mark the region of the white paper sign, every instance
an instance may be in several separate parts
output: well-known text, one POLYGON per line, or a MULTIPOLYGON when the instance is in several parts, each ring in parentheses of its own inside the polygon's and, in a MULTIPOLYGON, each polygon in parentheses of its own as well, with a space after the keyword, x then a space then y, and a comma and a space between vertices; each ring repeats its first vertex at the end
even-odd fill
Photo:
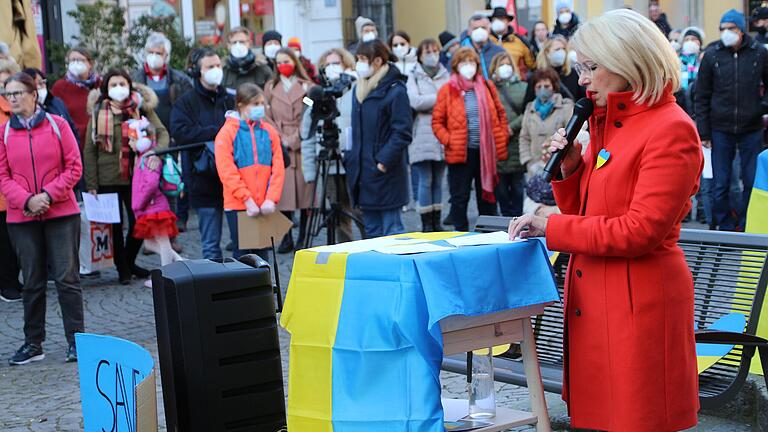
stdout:
POLYGON ((104 223, 119 223, 121 219, 118 195, 117 193, 99 194, 95 197, 89 193, 82 193, 86 215, 89 221, 104 223))
POLYGON ((713 170, 712 161, 711 148, 704 148, 703 146, 702 151, 703 151, 704 165, 702 174, 703 178, 708 179, 713 178, 713 170))
POLYGON ((380 253, 401 255, 422 253, 443 251, 452 250, 456 248, 442 246, 430 243, 415 243, 417 244, 399 245, 393 245, 374 249, 375 251, 380 253))
POLYGON ((466 235, 451 238, 446 240, 446 242, 456 247, 485 245, 498 244, 503 244, 522 241, 518 239, 514 240, 509 240, 509 234, 505 231, 498 231, 496 232, 480 234, 466 235))

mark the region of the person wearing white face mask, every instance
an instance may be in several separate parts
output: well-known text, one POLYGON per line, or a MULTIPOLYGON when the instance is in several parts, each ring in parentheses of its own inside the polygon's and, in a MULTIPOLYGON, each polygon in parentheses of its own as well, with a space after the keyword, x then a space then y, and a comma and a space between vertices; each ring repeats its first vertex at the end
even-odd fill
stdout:
POLYGON ((272 71, 272 75, 277 74, 275 60, 277 53, 282 47, 282 35, 275 30, 270 30, 263 33, 262 40, 263 52, 267 59, 268 64, 272 71))
POLYGON ((507 125, 510 133, 507 146, 508 154, 508 160, 497 162, 497 170, 499 174, 499 184, 496 190, 496 195, 502 216, 511 217, 519 216, 523 213, 524 189, 525 181, 524 177, 525 166, 521 164, 520 158, 519 139, 525 107, 524 100, 528 84, 520 79, 521 74, 511 56, 505 53, 496 56, 492 62, 491 69, 494 83, 499 93, 499 98, 506 112, 507 125))
POLYGON ((400 209, 409 202, 406 150, 412 139, 412 128, 413 120, 406 89, 406 79, 391 62, 395 60, 383 42, 375 40, 363 43, 358 47, 356 69, 359 78, 354 88, 351 131, 352 141, 350 149, 344 154, 347 184, 353 205, 362 209, 366 238, 371 238, 405 232, 400 209))
POLYGON ((355 21, 355 27, 357 40, 348 46, 347 49, 351 54, 355 55, 358 47, 363 43, 372 41, 378 38, 378 30, 374 21, 368 18, 362 16, 358 16, 355 21))
POLYGON ((504 51, 503 48, 490 41, 491 23, 488 17, 482 14, 475 14, 469 18, 467 31, 462 32, 460 38, 462 47, 472 47, 480 57, 479 70, 485 79, 490 79, 488 69, 494 56, 504 51))
POLYGON ((236 27, 231 29, 227 36, 229 55, 225 61, 223 67, 224 74, 222 85, 233 94, 242 83, 251 82, 256 84, 263 89, 266 82, 271 78, 272 72, 265 56, 262 55, 256 56, 252 49, 252 33, 247 27, 236 27))
POLYGON ((496 44, 501 46, 511 57, 513 62, 517 65, 521 72, 520 76, 525 77, 528 71, 536 68, 535 59, 530 48, 522 38, 515 34, 514 27, 511 26, 514 16, 508 13, 506 8, 502 7, 498 7, 493 10, 491 17, 491 40, 496 44))
POLYGON ((578 15, 572 12, 569 2, 561 1, 556 4, 557 14, 556 21, 554 26, 553 35, 561 35, 567 39, 571 37, 578 27, 580 23, 578 15))
POLYGON ((390 34, 388 41, 388 46, 397 59, 395 64, 402 74, 408 76, 412 73, 418 62, 416 50, 415 48, 411 46, 411 41, 410 36, 405 32, 400 30, 390 34))
POLYGON ((93 71, 93 57, 89 50, 83 47, 74 47, 66 54, 67 72, 64 79, 57 80, 51 89, 51 93, 63 101, 75 124, 79 135, 79 142, 81 146, 85 143, 86 126, 89 120, 87 109, 88 92, 99 87, 101 83, 101 77, 93 71))
POLYGON ((695 83, 697 78, 701 57, 701 49, 704 39, 704 31, 696 27, 688 27, 680 33, 678 42, 681 47, 679 54, 681 65, 681 88, 676 94, 677 102, 691 117, 695 117, 693 100, 694 98, 695 83))
POLYGON ((173 105, 179 97, 193 88, 192 80, 183 72, 170 66, 171 44, 170 40, 162 33, 154 32, 147 37, 144 48, 145 62, 132 73, 132 81, 146 85, 154 91, 158 98, 158 104, 156 112, 167 129, 170 127, 170 114, 173 105))
POLYGON ((74 134, 76 139, 80 137, 75 125, 63 101, 49 92, 47 88, 47 77, 45 73, 38 69, 34 68, 27 68, 22 71, 32 77, 35 81, 37 88, 37 103, 47 112, 62 117, 69 125, 74 134))
MULTIPOLYGON (((560 79, 559 86, 562 97, 576 101, 586 96, 585 88, 578 83, 578 76, 572 66, 574 63, 571 57, 572 50, 567 39, 561 35, 554 35, 543 44, 542 49, 537 58, 537 69, 543 69, 552 68, 557 72, 560 79)), ((535 96, 533 86, 529 86, 525 101, 526 105, 534 100, 535 96)))
POLYGON ((223 76, 221 61, 216 52, 208 48, 195 50, 190 56, 190 62, 193 66, 192 74, 195 81, 195 88, 181 97, 174 106, 171 115, 171 134, 177 145, 181 145, 205 142, 207 147, 196 150, 182 152, 182 169, 186 193, 189 197, 189 205, 197 211, 201 236, 203 257, 207 259, 222 258, 221 242, 223 214, 223 188, 217 174, 208 169, 213 158, 213 142, 226 119, 225 115, 227 111, 234 109, 234 99, 221 84, 223 76))
POLYGON ((426 39, 419 44, 417 52, 419 62, 414 69, 407 82, 407 91, 411 107, 415 113, 413 128, 413 139, 408 148, 409 161, 412 171, 416 173, 417 209, 421 217, 423 232, 442 231, 441 222, 442 200, 442 186, 445 170, 444 148, 434 135, 432 128, 432 113, 439 89, 448 82, 450 75, 448 71, 439 61, 439 45, 435 39, 426 39))
POLYGON ((714 180, 714 195, 713 224, 723 230, 743 229, 745 222, 745 214, 755 176, 757 157, 762 148, 764 126, 762 120, 768 100, 761 89, 768 84, 768 50, 748 34, 744 14, 732 9, 725 13, 720 22, 720 41, 709 45, 702 58, 698 73, 694 98, 696 121, 703 146, 712 148, 712 160, 714 180), (737 150, 740 158, 743 187, 741 201, 736 209, 737 218, 732 217, 729 196, 733 161, 737 150))
POLYGON ((467 215, 467 209, 473 183, 476 194, 478 211, 481 215, 496 215, 496 198, 494 192, 498 184, 497 162, 508 158, 508 143, 509 133, 505 112, 493 81, 484 79, 479 68, 480 58, 474 50, 468 47, 461 47, 455 54, 451 63, 452 73, 448 83, 439 90, 433 111, 432 127, 436 137, 445 148, 445 156, 448 167, 448 180, 451 198, 451 219, 456 231, 467 231, 469 227, 467 215))
MULTIPOLYGON (((128 120, 146 117, 155 129, 158 148, 167 148, 169 144, 169 133, 155 112, 158 101, 157 97, 151 89, 139 83, 133 83, 128 74, 121 70, 110 70, 105 76, 100 89, 92 91, 88 99, 88 111, 90 115, 83 151, 85 188, 90 194, 105 193, 117 193, 121 204, 127 214, 128 236, 124 239, 123 230, 123 221, 112 225, 115 265, 117 269, 120 283, 129 284, 132 276, 145 279, 150 275, 148 271, 136 265, 135 261, 142 244, 141 240, 133 236, 135 219, 131 206, 131 192, 132 168, 135 155, 129 146, 128 120)), ((146 160, 151 169, 155 169, 160 163, 159 157, 154 156, 146 160)))

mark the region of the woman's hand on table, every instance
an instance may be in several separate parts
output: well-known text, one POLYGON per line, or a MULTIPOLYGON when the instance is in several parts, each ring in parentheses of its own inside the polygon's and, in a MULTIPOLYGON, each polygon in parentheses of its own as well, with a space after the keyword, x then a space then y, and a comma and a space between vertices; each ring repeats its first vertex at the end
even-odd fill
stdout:
POLYGON ((547 218, 530 214, 526 214, 522 216, 513 218, 510 222, 508 231, 510 240, 514 240, 518 237, 523 238, 542 237, 546 235, 547 218))

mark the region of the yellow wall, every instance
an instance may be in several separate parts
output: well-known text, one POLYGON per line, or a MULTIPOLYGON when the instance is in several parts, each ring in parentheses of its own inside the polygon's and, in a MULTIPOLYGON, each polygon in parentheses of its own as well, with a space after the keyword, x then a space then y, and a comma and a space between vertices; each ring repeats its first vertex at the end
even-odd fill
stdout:
POLYGON ((415 47, 424 39, 429 38, 437 39, 439 34, 446 29, 446 8, 445 1, 441 0, 397 0, 394 4, 393 10, 394 16, 394 30, 405 30, 411 38, 411 45, 415 47))

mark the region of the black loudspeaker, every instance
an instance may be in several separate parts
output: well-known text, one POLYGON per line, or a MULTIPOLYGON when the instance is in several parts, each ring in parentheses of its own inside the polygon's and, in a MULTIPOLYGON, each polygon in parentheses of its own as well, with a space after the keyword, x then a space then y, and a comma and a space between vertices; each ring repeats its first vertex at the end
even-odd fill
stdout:
POLYGON ((153 293, 162 386, 167 430, 173 432, 275 432, 286 425, 285 403, 274 294, 269 265, 253 254, 238 261, 189 260, 177 262, 152 272, 153 293))

